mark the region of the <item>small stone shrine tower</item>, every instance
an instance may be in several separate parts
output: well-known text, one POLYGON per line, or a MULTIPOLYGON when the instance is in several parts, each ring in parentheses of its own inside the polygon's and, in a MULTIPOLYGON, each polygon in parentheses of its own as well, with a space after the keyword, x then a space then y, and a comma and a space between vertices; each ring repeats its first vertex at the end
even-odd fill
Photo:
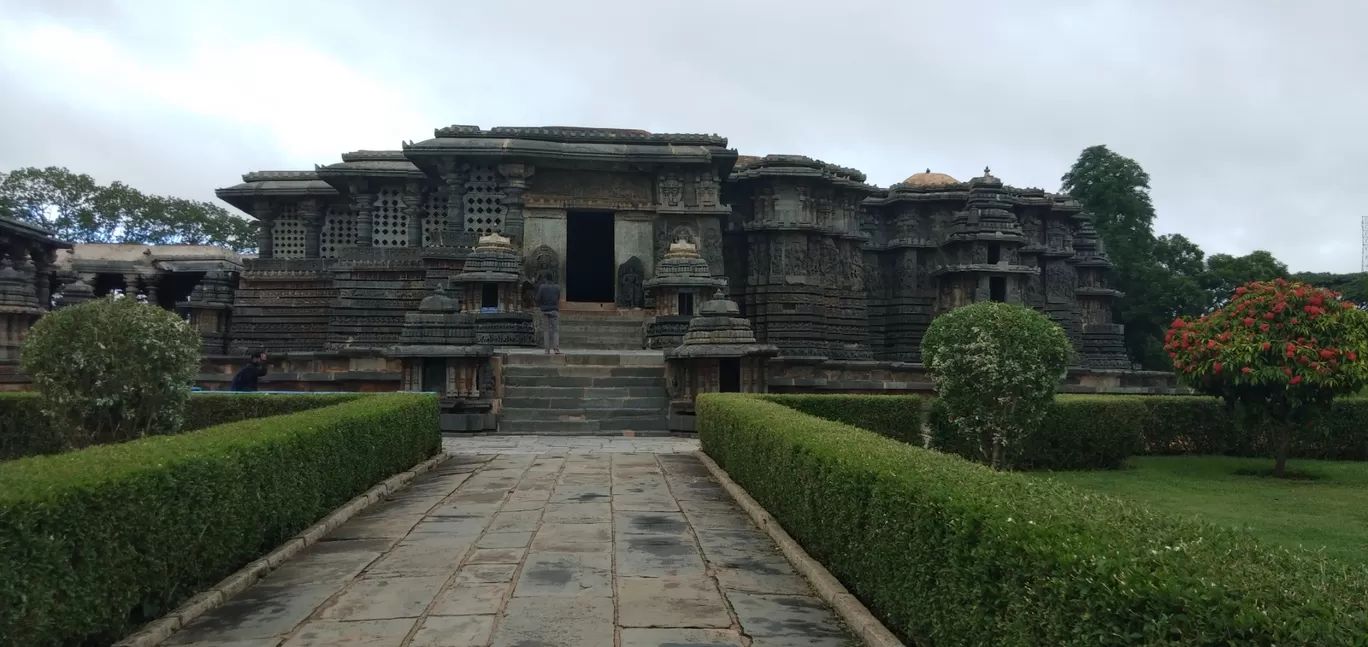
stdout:
POLYGON ((441 410, 441 430, 445 432, 465 432, 496 429, 496 418, 490 412, 493 393, 493 373, 490 365, 491 347, 476 344, 475 328, 471 315, 460 312, 458 301, 446 295, 440 285, 421 301, 418 311, 406 313, 399 343, 389 349, 387 355, 402 360, 402 391, 438 393, 441 410))
POLYGON ((26 333, 32 325, 45 311, 40 304, 34 283, 13 267, 12 262, 5 258, 0 264, 0 361, 18 361, 26 333))
POLYGON ((476 248, 467 257, 462 271, 452 278, 452 282, 462 287, 462 308, 474 317, 476 343, 501 347, 512 346, 530 347, 536 345, 532 315, 522 311, 522 259, 512 245, 510 239, 495 233, 481 237, 476 248))
POLYGON ((740 316, 738 305, 719 290, 715 297, 702 305, 697 315, 692 318, 681 345, 664 351, 667 367, 667 383, 670 399, 669 430, 680 432, 695 433, 695 400, 698 394, 722 392, 766 393, 766 361, 779 353, 777 346, 757 343, 748 320, 740 316))
POLYGON ((941 288, 939 310, 943 312, 974 302, 993 301, 1022 304, 1027 277, 1039 273, 1039 268, 1022 265, 1020 251, 1027 241, 1020 224, 1004 191, 1002 182, 985 167, 984 175, 970 180, 967 205, 951 220, 951 231, 945 244, 946 264, 933 274, 939 277, 941 288))
POLYGON ((1080 320, 1081 342, 1078 346, 1078 360, 1082 360, 1089 367, 1105 369, 1129 369, 1131 365, 1125 348, 1124 326, 1114 323, 1112 303, 1123 294, 1112 287, 1109 280, 1112 265, 1089 214, 1079 213, 1073 216, 1073 245, 1076 255, 1071 259, 1076 275, 1075 293, 1080 320))
POLYGON ((681 344, 698 307, 706 298, 725 286, 726 279, 713 277, 707 262, 698 252, 696 246, 686 241, 680 240, 671 244, 663 260, 657 265, 655 277, 645 282, 648 301, 653 302, 655 315, 647 327, 647 347, 653 349, 672 348, 681 344))
POLYGON ((234 296, 234 281, 229 273, 221 271, 209 271, 195 286, 184 301, 176 303, 177 312, 186 317, 192 327, 200 332, 203 342, 203 352, 207 355, 218 355, 226 353, 230 318, 234 296))

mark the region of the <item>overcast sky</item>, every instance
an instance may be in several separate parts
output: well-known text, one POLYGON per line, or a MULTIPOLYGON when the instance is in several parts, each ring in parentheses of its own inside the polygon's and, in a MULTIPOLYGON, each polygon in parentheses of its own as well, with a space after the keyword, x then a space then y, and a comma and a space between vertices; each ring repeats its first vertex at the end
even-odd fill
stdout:
POLYGON ((397 148, 401 139, 424 140, 440 125, 575 125, 721 134, 744 154, 797 153, 860 169, 882 187, 927 168, 967 180, 988 165, 1009 184, 1058 190, 1060 177, 1086 145, 1104 144, 1139 161, 1151 175, 1158 233, 1183 233, 1212 254, 1268 249, 1295 270, 1358 271, 1368 165, 1368 41, 1361 37, 1368 6, 1363 0, 980 0, 972 2, 756 0, 626 1, 409 0, 365 1, 0 0, 0 170, 57 164, 153 192, 203 199, 252 170, 311 168, 349 150, 397 148))

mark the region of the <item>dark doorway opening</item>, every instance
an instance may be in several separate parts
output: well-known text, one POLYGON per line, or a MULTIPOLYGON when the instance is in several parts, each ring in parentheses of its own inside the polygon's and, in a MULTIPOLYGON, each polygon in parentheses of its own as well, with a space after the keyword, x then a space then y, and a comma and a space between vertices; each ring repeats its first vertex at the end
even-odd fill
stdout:
POLYGON ((692 293, 682 292, 678 294, 678 311, 680 315, 687 316, 694 316, 694 296, 692 293))
POLYGON ((990 299, 995 302, 1006 302, 1006 281, 1005 277, 992 277, 990 280, 990 299))
POLYGON ((174 272, 161 275, 158 285, 158 304, 165 309, 173 310, 176 303, 183 302, 188 299, 195 286, 199 284, 205 276, 205 272, 174 272))
POLYGON ((1001 248, 999 244, 988 244, 987 259, 988 264, 998 264, 1001 259, 1001 248))
POLYGON ((573 302, 615 303, 615 280, 616 266, 615 261, 614 221, 612 212, 570 212, 567 217, 566 262, 566 300, 573 302))
POLYGON ((435 392, 443 395, 445 391, 446 369, 446 358, 424 358, 422 363, 421 388, 423 392, 435 392))
POLYGON ((719 382, 720 392, 727 393, 736 393, 741 391, 741 362, 740 358, 724 358, 720 360, 720 368, 719 382))
POLYGON ((497 308, 499 305, 499 284, 495 283, 483 283, 481 291, 481 308, 497 308))

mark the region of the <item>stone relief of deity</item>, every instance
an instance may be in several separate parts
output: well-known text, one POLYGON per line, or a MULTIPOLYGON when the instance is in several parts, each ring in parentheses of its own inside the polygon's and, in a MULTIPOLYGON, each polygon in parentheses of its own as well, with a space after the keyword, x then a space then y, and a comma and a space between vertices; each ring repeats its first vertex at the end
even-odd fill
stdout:
POLYGON ((683 184, 677 175, 671 171, 662 175, 660 183, 661 191, 661 203, 667 206, 675 207, 681 204, 683 196, 683 184))
POLYGON ((617 268, 618 288, 616 298, 616 305, 620 308, 640 308, 644 306, 644 284, 645 276, 644 265, 640 258, 633 256, 617 268))

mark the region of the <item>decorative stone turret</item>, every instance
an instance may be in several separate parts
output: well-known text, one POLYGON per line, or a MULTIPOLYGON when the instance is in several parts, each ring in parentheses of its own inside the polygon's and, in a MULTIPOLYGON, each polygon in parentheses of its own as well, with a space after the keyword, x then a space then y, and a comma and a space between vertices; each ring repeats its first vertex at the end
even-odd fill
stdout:
POLYGON ((970 303, 988 300, 1022 304, 1027 277, 1039 272, 1038 268, 1022 265, 1020 251, 1027 241, 1017 218, 1011 210, 1013 205, 1001 181, 986 167, 983 176, 971 180, 965 209, 957 213, 951 221, 951 232, 945 246, 946 263, 931 273, 938 278, 940 287, 938 309, 943 312, 970 303))
POLYGON ((1112 288, 1110 281, 1112 264, 1096 231, 1090 214, 1078 213, 1073 216, 1073 247, 1076 254, 1071 261, 1075 269, 1076 281, 1075 292, 1080 320, 1081 336, 1080 361, 1091 368, 1126 369, 1131 367, 1125 348, 1124 326, 1114 323, 1112 316, 1114 301, 1123 294, 1112 288))
POLYGON ((729 392, 766 393, 766 361, 780 352, 775 345, 758 343, 748 320, 740 316, 738 305, 719 290, 714 298, 703 304, 698 314, 692 318, 681 345, 665 351, 670 399, 670 427, 672 431, 695 432, 694 412, 696 396, 701 393, 729 392))
POLYGON ((34 284, 25 274, 15 269, 10 259, 4 259, 0 264, 0 361, 18 360, 27 331, 32 325, 45 311, 40 305, 34 284))
POLYGON ((670 245, 663 260, 658 263, 654 278, 644 282, 648 297, 654 303, 655 315, 647 326, 647 346, 652 349, 671 348, 680 344, 698 307, 705 299, 726 284, 725 279, 713 277, 706 260, 701 257, 695 245, 683 240, 679 240, 670 245))
POLYGON ((475 323, 470 314, 461 312, 459 301, 448 296, 440 285, 421 301, 417 311, 406 313, 399 343, 388 350, 387 355, 402 361, 402 391, 434 392, 439 395, 442 431, 459 432, 495 430, 496 419, 490 412, 494 387, 491 363, 492 347, 477 344, 475 323))
POLYGON ((217 355, 226 354, 230 319, 234 294, 234 281, 231 273, 220 271, 209 271, 192 290, 185 300, 176 304, 176 310, 188 319, 190 325, 200 332, 203 342, 203 352, 207 355, 217 355))
POLYGON ((91 281, 93 277, 83 274, 75 274, 70 281, 64 284, 57 295, 56 303, 57 307, 67 307, 79 304, 96 298, 95 291, 91 281))
POLYGON ((479 244, 467 257, 462 271, 451 278, 453 282, 461 287, 464 310, 474 314, 476 343, 497 346, 535 346, 535 339, 532 315, 521 311, 522 260, 509 239, 498 234, 490 234, 479 239, 479 244))

